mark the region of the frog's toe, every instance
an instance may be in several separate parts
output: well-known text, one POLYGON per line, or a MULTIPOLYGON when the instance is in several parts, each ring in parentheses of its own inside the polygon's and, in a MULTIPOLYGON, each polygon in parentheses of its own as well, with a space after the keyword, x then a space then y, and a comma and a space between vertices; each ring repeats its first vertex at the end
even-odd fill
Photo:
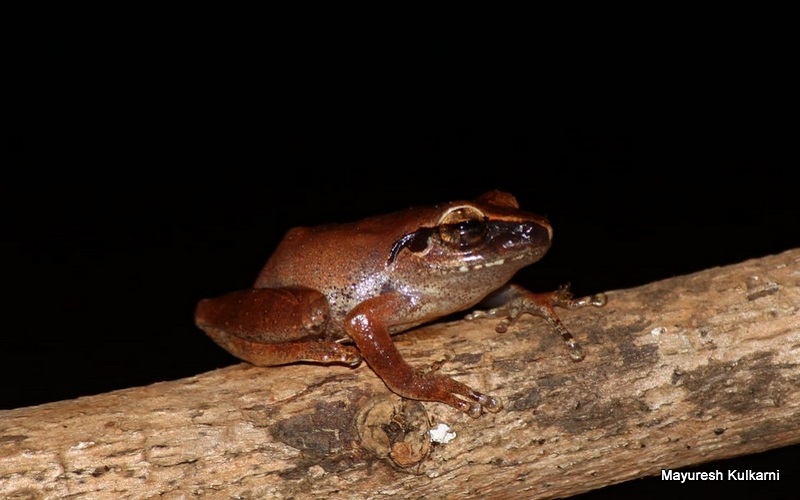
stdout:
POLYGON ((485 394, 474 391, 472 391, 471 396, 481 407, 490 412, 494 413, 500 411, 503 407, 502 401, 500 398, 485 394))
POLYGON ((495 318, 501 316, 505 314, 505 310, 502 308, 493 308, 484 310, 478 309, 472 311, 465 316, 465 320, 474 320, 484 318, 495 318))
POLYGON ((354 350, 343 353, 340 361, 343 363, 353 367, 357 366, 362 362, 362 358, 359 352, 353 349, 354 350))
POLYGON ((502 399, 469 389, 466 394, 455 394, 463 398, 467 398, 471 401, 466 401, 459 398, 454 398, 455 402, 454 406, 468 415, 473 418, 479 417, 483 413, 483 409, 494 414, 503 408, 502 399))
POLYGON ((326 364, 333 363, 340 363, 354 367, 360 364, 362 360, 362 356, 358 350, 352 346, 335 343, 328 344, 318 344, 321 351, 316 358, 308 354, 305 360, 321 362, 326 364))
POLYGON ((487 396, 487 401, 483 407, 488 411, 492 413, 499 412, 503 407, 503 403, 501 399, 497 397, 491 396, 487 396))
POLYGON ((481 405, 477 403, 466 403, 468 409, 463 410, 469 417, 474 418, 478 418, 482 413, 481 409, 481 405))
POLYGON ((607 295, 604 293, 599 293, 589 297, 589 302, 592 306, 597 307, 602 307, 606 305, 608 301, 607 295))
POLYGON ((354 367, 358 366, 361 362, 362 360, 361 356, 356 354, 357 355, 347 356, 342 359, 343 363, 348 365, 354 367))
POLYGON ((569 290, 569 284, 562 286, 554 292, 552 292, 552 304, 561 307, 569 309, 575 309, 589 306, 598 307, 602 307, 606 305, 608 300, 605 293, 600 293, 589 296, 574 298, 569 290))

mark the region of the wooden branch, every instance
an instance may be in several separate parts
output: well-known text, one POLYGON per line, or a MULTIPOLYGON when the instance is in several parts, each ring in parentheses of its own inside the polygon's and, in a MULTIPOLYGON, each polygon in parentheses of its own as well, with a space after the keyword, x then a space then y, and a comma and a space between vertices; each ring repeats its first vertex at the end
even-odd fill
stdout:
POLYGON ((450 356, 441 370, 484 392, 503 397, 505 410, 472 419, 442 404, 404 401, 390 393, 368 367, 298 365, 260 369, 243 364, 186 379, 33 407, 0 412, 0 498, 49 498, 88 494, 93 498, 143 498, 206 494, 215 497, 257 498, 344 494, 352 498, 373 496, 426 497, 498 496, 561 497, 683 466, 800 443, 800 248, 778 255, 611 293, 607 308, 562 312, 562 318, 585 348, 586 361, 573 363, 556 335, 539 318, 525 318, 503 335, 494 333, 495 320, 439 324, 396 337, 400 349, 412 364, 422 367, 450 356), (447 444, 432 444, 426 431, 443 422, 458 435, 447 444))

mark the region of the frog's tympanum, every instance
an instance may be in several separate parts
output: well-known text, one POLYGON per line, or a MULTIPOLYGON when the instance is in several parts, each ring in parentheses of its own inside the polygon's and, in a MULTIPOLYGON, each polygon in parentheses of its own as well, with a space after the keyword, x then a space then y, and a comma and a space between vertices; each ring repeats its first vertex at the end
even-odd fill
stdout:
POLYGON ((541 316, 561 335, 575 361, 584 358, 581 350, 554 312, 553 306, 572 308, 605 304, 605 295, 573 299, 565 287, 554 292, 537 294, 507 283, 519 269, 541 259, 551 246, 552 229, 546 218, 520 210, 513 195, 493 190, 472 201, 457 201, 368 218, 355 223, 291 229, 266 264, 252 288, 199 302, 195 322, 217 343, 237 357, 260 367, 298 362, 339 363, 356 366, 363 358, 392 391, 406 398, 445 403, 476 417, 484 409, 494 413, 502 408, 500 399, 484 394, 433 370, 418 371, 407 364, 394 345, 391 335, 480 304, 491 309, 471 313, 467 318, 504 316, 496 330, 501 333, 524 312, 541 316))

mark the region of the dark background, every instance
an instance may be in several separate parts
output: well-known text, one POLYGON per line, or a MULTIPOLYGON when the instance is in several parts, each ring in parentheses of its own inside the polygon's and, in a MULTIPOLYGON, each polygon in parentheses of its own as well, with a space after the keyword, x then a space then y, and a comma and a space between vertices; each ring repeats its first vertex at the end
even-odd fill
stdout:
MULTIPOLYGON (((545 291, 569 280, 579 295, 628 287, 800 247, 797 133, 788 98, 792 87, 782 68, 743 48, 684 61, 657 47, 650 63, 589 45, 567 57, 440 41, 414 48, 398 44, 367 51, 363 43, 337 44, 292 40, 290 47, 245 34, 223 36, 199 30, 174 36, 133 31, 120 35, 111 32, 30 41, 12 70, 14 87, 7 96, 15 111, 2 188, 5 329, 0 358, 0 409, 20 407, 190 376, 237 362, 193 326, 193 307, 200 298, 249 286, 285 231, 292 226, 348 221, 417 204, 473 197, 491 188, 511 191, 525 209, 548 215, 555 229, 555 244, 544 260, 520 272, 517 282, 545 291)), ((667 485, 655 477, 605 489, 586 497, 723 493, 724 488, 745 488, 754 494, 776 494, 775 484, 667 485)), ((800 448, 796 446, 731 461, 703 465, 700 470, 781 470, 781 487, 798 486, 800 448)))

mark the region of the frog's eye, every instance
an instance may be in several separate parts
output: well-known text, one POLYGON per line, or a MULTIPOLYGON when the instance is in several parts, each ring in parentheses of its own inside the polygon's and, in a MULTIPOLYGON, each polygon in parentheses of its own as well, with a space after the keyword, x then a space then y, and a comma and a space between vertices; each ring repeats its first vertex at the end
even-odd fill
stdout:
POLYGON ((465 250, 483 241, 486 231, 486 216, 478 210, 472 207, 460 207, 450 211, 443 216, 438 226, 438 232, 439 236, 444 243, 453 248, 459 250, 465 250))

